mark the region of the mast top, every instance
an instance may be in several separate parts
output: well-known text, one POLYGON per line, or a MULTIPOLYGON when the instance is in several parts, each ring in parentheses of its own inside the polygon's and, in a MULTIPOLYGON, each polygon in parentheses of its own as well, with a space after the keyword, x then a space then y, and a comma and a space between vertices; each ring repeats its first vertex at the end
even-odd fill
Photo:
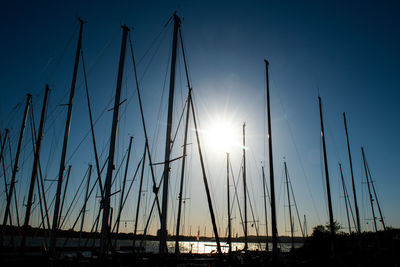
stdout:
POLYGON ((269 65, 269 61, 266 59, 264 59, 264 62, 268 65, 269 65))
POLYGON ((82 24, 86 23, 88 21, 81 19, 83 18, 78 17, 77 20, 82 24))
POLYGON ((121 28, 125 30, 126 29, 128 31, 130 31, 130 29, 126 24, 122 24, 124 25, 121 25, 121 28))
POLYGON ((180 26, 181 21, 180 17, 176 14, 176 10, 173 15, 174 19, 179 25, 180 26))

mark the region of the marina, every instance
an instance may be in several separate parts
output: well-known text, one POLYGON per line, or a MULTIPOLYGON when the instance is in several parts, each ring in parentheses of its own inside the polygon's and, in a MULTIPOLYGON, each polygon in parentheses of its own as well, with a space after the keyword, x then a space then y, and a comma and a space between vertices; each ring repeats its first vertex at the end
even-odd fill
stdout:
MULTIPOLYGON (((154 32, 141 32, 131 25, 122 23, 110 32, 105 30, 106 39, 86 17, 78 17, 68 33, 60 32, 45 42, 57 39, 57 47, 36 80, 40 85, 11 105, 2 100, 0 131, 1 204, 0 261, 1 266, 25 266, 29 264, 45 266, 377 266, 398 266, 400 262, 397 252, 400 248, 399 220, 393 195, 385 193, 395 188, 396 165, 383 162, 380 153, 390 155, 394 161, 397 142, 387 146, 388 140, 372 138, 359 110, 368 111, 363 105, 335 103, 331 90, 318 89, 316 93, 300 93, 279 84, 287 81, 281 76, 282 64, 273 53, 263 52, 268 58, 259 57, 251 71, 240 70, 244 75, 218 76, 226 82, 220 83, 207 77, 214 71, 197 67, 196 62, 216 61, 217 68, 231 68, 230 63, 219 65, 217 53, 208 59, 200 51, 208 44, 198 44, 193 19, 178 8, 169 16, 143 27, 154 32), (242 80, 247 74, 255 80, 245 85, 242 80), (287 96, 296 107, 285 106, 287 96), (69 39, 65 42, 59 41, 61 35, 69 39)), ((209 35, 201 33, 205 43, 209 35)), ((3 91, 2 99, 10 92, 3 91)))

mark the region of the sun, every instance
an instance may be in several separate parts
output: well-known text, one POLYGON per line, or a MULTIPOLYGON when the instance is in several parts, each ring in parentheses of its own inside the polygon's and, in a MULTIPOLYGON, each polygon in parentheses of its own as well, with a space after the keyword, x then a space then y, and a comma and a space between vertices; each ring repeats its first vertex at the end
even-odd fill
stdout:
POLYGON ((238 132, 240 128, 237 127, 227 119, 215 119, 211 121, 203 131, 207 145, 206 144, 207 149, 211 149, 212 151, 221 153, 230 152, 237 148, 240 141, 240 137, 238 136, 238 132))

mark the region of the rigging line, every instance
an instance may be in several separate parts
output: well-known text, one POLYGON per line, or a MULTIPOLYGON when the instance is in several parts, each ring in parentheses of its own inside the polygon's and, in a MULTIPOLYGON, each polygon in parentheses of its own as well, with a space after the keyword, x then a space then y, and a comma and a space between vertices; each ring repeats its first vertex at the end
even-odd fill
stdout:
MULTIPOLYGON (((250 197, 249 199, 248 198, 249 202, 249 203, 252 216, 254 225, 256 232, 257 239, 260 250, 261 250, 261 243, 259 234, 259 230, 256 219, 255 218, 252 204, 251 199, 250 197)), ((250 195, 250 193, 248 189, 248 186, 246 189, 248 195, 250 195)))
POLYGON ((151 43, 151 45, 140 59, 139 58, 138 65, 139 65, 143 59, 144 59, 155 44, 157 40, 165 30, 172 20, 172 17, 170 17, 170 18, 167 23, 166 23, 158 34, 153 40, 151 43))
MULTIPOLYGON (((237 191, 237 184, 239 183, 240 177, 240 171, 242 167, 241 167, 239 169, 239 174, 237 180, 235 181, 234 173, 233 171, 232 164, 230 161, 230 166, 232 177, 234 187, 235 191, 234 197, 232 202, 231 213, 232 213, 234 205, 235 200, 235 198, 238 205, 239 215, 240 215, 241 223, 244 232, 244 222, 242 212, 240 207, 238 194, 237 191)), ((242 166, 243 162, 243 158, 241 164, 241 166, 242 166)))
MULTIPOLYGON (((16 218, 18 227, 20 227, 20 223, 19 216, 18 208, 16 207, 18 207, 16 195, 16 191, 14 188, 14 198, 16 209, 16 218)), ((8 134, 9 153, 10 155, 10 161, 12 166, 14 166, 13 161, 12 163, 13 156, 12 158, 11 146, 9 136, 8 134)))
MULTIPOLYGON (((21 167, 22 166, 23 166, 26 161, 32 156, 30 153, 28 157, 22 159, 21 167)), ((25 154, 25 148, 28 147, 29 147, 29 142, 26 143, 26 144, 22 146, 21 151, 23 151, 25 154)), ((12 166, 7 165, 7 168, 6 168, 8 171, 11 167, 12 166)))
POLYGON ((346 185, 345 183, 344 186, 345 196, 347 196, 347 199, 351 214, 353 222, 355 226, 356 229, 356 224, 355 217, 353 213, 353 211, 349 197, 346 185))
MULTIPOLYGON (((142 126, 144 131, 145 139, 145 144, 148 155, 150 166, 152 182, 153 182, 153 189, 154 193, 156 193, 154 190, 156 186, 156 177, 154 173, 152 157, 151 156, 151 151, 149 147, 149 144, 147 131, 144 114, 141 98, 139 83, 137 75, 137 71, 136 66, 134 54, 132 42, 130 32, 129 34, 129 38, 130 50, 132 58, 133 67, 135 80, 136 84, 136 90, 138 97, 141 116, 142 126)), ((161 211, 159 202, 157 193, 155 196, 155 200, 157 203, 158 214, 161 221, 161 211)), ((164 80, 164 84, 165 86, 165 82, 164 80)))
MULTIPOLYGON (((152 206, 150 210, 150 212, 147 220, 146 225, 144 229, 144 233, 142 237, 141 245, 142 247, 142 243, 143 239, 146 235, 148 226, 149 226, 151 220, 153 209, 154 211, 154 206, 155 206, 159 190, 156 193, 155 191, 156 196, 154 198, 152 206)), ((157 188, 159 188, 162 182, 163 182, 164 176, 163 177, 162 175, 157 188)))
MULTIPOLYGON (((340 157, 336 143, 335 138, 333 134, 333 131, 331 130, 329 118, 330 117, 326 116, 323 118, 325 119, 328 130, 328 135, 331 136, 331 139, 333 146, 336 158, 337 157, 337 162, 342 162, 342 161, 340 157)), ((325 108, 325 110, 327 110, 329 109, 325 108)), ((326 107, 326 103, 325 106, 326 107)))
MULTIPOLYGON (((78 204, 78 201, 81 197, 84 192, 84 188, 79 192, 81 185, 80 185, 76 193, 77 196, 78 194, 77 199, 75 203, 74 200, 70 203, 70 207, 68 208, 67 212, 64 216, 64 221, 69 223, 70 226, 70 220, 73 213, 72 213, 75 209, 78 204), (68 212, 71 210, 71 213, 68 212)), ((86 178, 84 177, 81 182, 81 184, 83 183, 82 181, 86 178)), ((63 226, 65 225, 61 225, 61 227, 63 226)), ((71 227, 70 229, 72 229, 71 227)), ((75 199, 75 196, 74 197, 75 199)))
MULTIPOLYGON (((142 72, 142 77, 139 81, 139 83, 140 85, 143 79, 144 79, 145 75, 147 72, 156 55, 157 54, 159 49, 161 46, 162 42, 164 39, 166 35, 166 33, 165 31, 163 39, 161 39, 154 53, 150 59, 150 60, 144 69, 143 74, 142 72)), ((139 60, 138 65, 140 64, 141 60, 139 60)), ((142 58, 143 60, 143 57, 142 58)))
MULTIPOLYGON (((96 187, 97 189, 96 185, 99 180, 100 179, 96 179, 85 201, 88 201, 90 199, 91 195, 93 192, 96 187)), ((81 210, 75 222, 74 223, 72 228, 74 228, 79 219, 79 218, 81 215, 83 211, 84 210, 81 210)), ((108 161, 108 158, 107 158, 102 167, 100 171, 100 175, 102 173, 108 161)), ((94 202, 96 206, 97 201, 94 201, 94 202)))
MULTIPOLYGON (((321 224, 321 220, 312 192, 309 182, 308 176, 306 173, 299 150, 297 146, 295 141, 293 132, 288 120, 288 116, 280 94, 279 90, 276 90, 281 107, 285 116, 284 116, 287 126, 289 130, 290 137, 296 152, 297 158, 300 164, 303 175, 305 179, 307 189, 310 195, 315 213, 320 224, 321 224)), ((276 86, 273 80, 270 82, 274 83, 275 88, 276 86)))
POLYGON ((120 163, 116 172, 115 173, 114 177, 112 181, 111 185, 112 187, 114 183, 117 178, 118 175, 121 169, 126 157, 128 153, 128 150, 125 151, 127 152, 125 152, 121 162, 120 163))
MULTIPOLYGON (((22 103, 24 103, 24 99, 20 100, 8 113, 6 117, 7 118, 7 122, 3 123, 5 124, 5 128, 9 128, 10 130, 14 128, 15 123, 17 123, 15 118, 16 118, 17 115, 22 107, 22 103)), ((1 120, 2 123, 5 120, 1 120)))
POLYGON ((96 180, 99 180, 99 185, 101 193, 102 199, 103 197, 103 187, 101 181, 101 176, 100 165, 96 143, 96 141, 94 131, 93 119, 91 109, 89 92, 87 80, 86 70, 83 52, 83 49, 81 49, 82 68, 83 70, 85 84, 85 88, 87 101, 89 116, 90 124, 90 128, 92 135, 92 144, 93 146, 96 166, 97 176, 98 176, 96 180))
MULTIPOLYGON (((284 189, 285 191, 284 181, 283 176, 284 178, 284 170, 282 167, 282 170, 280 178, 281 181, 279 189, 277 196, 278 196, 277 206, 277 210, 276 214, 278 219, 278 214, 280 211, 280 204, 281 199, 283 199, 285 204, 284 189)), ((285 214, 285 210, 283 206, 283 214, 285 214)))
MULTIPOLYGON (((155 149, 158 140, 157 136, 159 136, 160 129, 160 125, 162 109, 162 104, 164 97, 166 86, 167 79, 168 75, 169 64, 171 59, 171 53, 168 53, 168 60, 166 66, 165 74, 162 88, 162 92, 157 116, 157 121, 156 128, 153 135, 153 139, 152 148, 155 149)), ((170 52, 172 49, 172 44, 170 47, 170 52)), ((153 152, 155 151, 150 151, 153 152)))
MULTIPOLYGON (((126 202, 129 196, 130 191, 132 187, 133 183, 135 180, 137 176, 138 171, 144 159, 144 157, 142 157, 139 162, 132 179, 130 184, 128 188, 126 196, 125 196, 121 206, 121 212, 117 218, 117 220, 119 219, 122 213, 122 210, 125 205, 126 202)), ((116 224, 114 224, 112 232, 113 232, 115 227, 116 227, 116 224)))
MULTIPOLYGON (((96 66, 101 58, 104 54, 105 50, 113 43, 120 34, 120 30, 119 29, 115 31, 113 36, 107 41, 103 47, 98 53, 95 58, 91 61, 89 65, 88 72, 86 72, 90 75, 94 68, 94 66, 96 66)), ((82 83, 82 81, 80 85, 81 87, 82 83)))
MULTIPOLYGON (((254 168, 257 172, 258 177, 262 177, 262 173, 261 173, 259 168, 258 170, 258 165, 255 157, 254 150, 250 150, 251 153, 250 154, 252 157, 256 167, 254 168)), ((253 192, 255 191, 254 188, 254 186, 252 182, 252 179, 249 180, 250 186, 252 188, 253 192)), ((255 199, 255 194, 253 194, 253 199, 254 203, 258 203, 257 202, 255 199)), ((250 175, 247 176, 251 177, 251 170, 253 169, 251 169, 247 171, 250 175)), ((262 194, 264 193, 262 192, 261 192, 262 194)), ((250 194, 249 195, 250 197, 250 194)))
POLYGON ((83 183, 85 179, 88 176, 89 170, 88 168, 85 173, 83 178, 80 183, 77 190, 76 191, 72 200, 69 207, 68 208, 61 223, 59 227, 59 229, 62 229, 62 227, 67 218, 69 214, 69 212, 76 198, 77 197, 83 183))
POLYGON ((297 215, 300 228, 300 229, 302 233, 303 238, 305 238, 305 234, 304 231, 299 214, 296 200, 295 198, 293 189, 290 174, 289 176, 289 172, 286 174, 288 174, 288 178, 291 192, 292 193, 292 197, 294 204, 296 212, 297 215))
MULTIPOLYGON (((38 191, 40 195, 40 188, 42 189, 43 193, 43 197, 46 215, 47 223, 47 228, 50 229, 50 224, 48 210, 46 196, 46 191, 44 190, 42 169, 40 158, 38 160, 38 164, 39 174, 37 178, 38 182, 38 191), (41 187, 39 187, 39 179, 41 183, 40 182, 41 187)), ((34 115, 33 106, 31 106, 30 113, 30 117, 31 135, 33 151, 37 150, 36 149, 37 136, 36 132, 34 115)), ((41 207, 40 206, 42 212, 42 206, 41 207)), ((42 205, 41 203, 39 204, 42 205)), ((44 227, 45 229, 45 224, 44 227)))
MULTIPOLYGON (((209 187, 211 188, 211 192, 212 196, 211 201, 216 210, 216 212, 214 213, 221 214, 221 212, 219 212, 219 206, 214 202, 216 201, 214 187, 213 183, 213 179, 209 179, 209 187)), ((209 166, 208 161, 207 153, 204 153, 203 155, 205 170, 207 174, 207 177, 212 177, 212 176, 208 167, 209 166)), ((194 95, 192 93, 191 99, 191 103, 192 109, 195 114, 200 114, 195 103, 194 95)), ((201 129, 200 120, 200 117, 197 122, 198 129, 202 130, 201 129)), ((204 151, 206 150, 206 146, 205 143, 207 142, 202 142, 204 151)), ((216 216, 217 220, 218 220, 220 216, 216 216)), ((220 221, 216 222, 220 225, 221 224, 220 221)), ((199 138, 201 137, 199 133, 199 138)), ((192 91, 194 91, 193 88, 192 91)))
POLYGON ((382 213, 381 207, 379 203, 378 197, 375 189, 374 182, 372 179, 372 178, 369 166, 366 158, 364 157, 365 159, 368 172, 369 177, 372 187, 375 198, 379 213, 380 217, 380 221, 383 227, 383 230, 386 231, 386 226, 384 220, 383 211, 382 213))
POLYGON ((177 135, 182 121, 183 116, 185 112, 186 104, 187 106, 187 101, 186 101, 183 107, 182 112, 180 116, 176 130, 173 139, 172 137, 171 149, 172 151, 173 146, 174 146, 177 135))
MULTIPOLYGON (((45 128, 47 127, 47 129, 44 130, 44 134, 45 136, 51 126, 53 126, 60 115, 62 110, 60 110, 57 115, 52 122, 46 124, 45 127, 45 128), (50 126, 48 127, 46 126, 50 126)), ((22 163, 21 165, 23 166, 31 157, 34 153, 32 153, 27 156, 28 157, 23 158, 22 163)), ((27 142, 23 145, 22 149, 23 151, 29 146, 29 142, 27 142)), ((32 108, 33 110, 33 100, 31 103, 32 108)), ((47 174, 47 170, 46 168, 46 172, 47 174)), ((50 96, 49 97, 50 99, 50 96)))
POLYGON ((183 42, 182 31, 182 24, 181 27, 179 29, 179 34, 181 42, 181 48, 184 62, 185 68, 186 77, 188 82, 188 85, 193 83, 190 81, 192 80, 191 77, 189 67, 187 63, 187 55, 185 51, 185 47, 183 42))
MULTIPOLYGON (((61 62, 64 57, 69 46, 72 40, 75 36, 76 32, 78 31, 79 25, 80 24, 77 24, 73 32, 67 42, 66 45, 63 50, 60 57, 56 63, 53 69, 50 73, 46 80, 49 81, 51 80, 54 74, 58 68, 61 62)), ((43 89, 42 90, 43 92, 43 89)))

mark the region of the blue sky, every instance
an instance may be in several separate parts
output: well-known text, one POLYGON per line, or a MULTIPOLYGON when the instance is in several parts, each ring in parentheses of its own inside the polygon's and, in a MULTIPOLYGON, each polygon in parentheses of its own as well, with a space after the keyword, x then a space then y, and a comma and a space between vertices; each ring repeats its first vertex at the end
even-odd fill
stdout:
MULTIPOLYGON (((342 117, 342 111, 347 114, 359 203, 364 228, 371 230, 369 209, 360 150, 364 146, 388 225, 400 227, 400 219, 396 206, 399 200, 396 190, 399 186, 398 173, 399 160, 397 135, 400 127, 398 117, 399 79, 399 4, 393 1, 295 1, 141 1, 73 1, 57 2, 3 1, 1 5, 1 88, 0 128, 11 128, 12 144, 16 144, 22 108, 13 109, 30 91, 34 96, 35 118, 38 122, 45 82, 52 87, 47 126, 41 160, 49 180, 57 175, 61 146, 62 132, 66 109, 58 104, 66 103, 70 85, 77 34, 77 15, 89 21, 84 27, 83 44, 94 118, 101 116, 96 126, 96 136, 103 163, 107 152, 112 113, 108 112, 114 97, 121 36, 121 23, 133 27, 132 34, 146 116, 155 162, 163 161, 163 140, 165 133, 168 88, 162 85, 167 74, 172 34, 172 26, 162 29, 175 9, 183 19, 182 28, 200 124, 205 132, 214 121, 228 121, 239 145, 241 141, 242 122, 247 123, 248 168, 252 201, 263 230, 263 215, 260 162, 265 161, 265 75, 264 58, 269 60, 275 174, 278 196, 279 234, 288 234, 288 224, 284 209, 282 178, 283 157, 287 162, 300 212, 307 215, 309 227, 327 222, 326 195, 323 187, 320 131, 317 95, 322 95, 329 165, 335 217, 345 226, 346 221, 337 162, 343 163, 346 184, 350 190, 350 176, 342 117)), ((77 147, 90 128, 80 68, 71 127, 71 136, 68 156, 72 165, 69 204, 89 163, 95 164, 91 143, 88 137, 77 147)), ((118 135, 116 164, 120 163, 128 145, 129 135, 134 135, 133 157, 129 172, 132 176, 143 150, 143 137, 130 56, 128 52, 122 99, 128 99, 121 114, 118 135)), ((190 149, 189 169, 184 232, 206 226, 208 236, 211 230, 195 146, 190 149)), ((204 135, 203 141, 219 226, 224 236, 226 224, 225 191, 225 152, 212 148, 204 135)), ((28 181, 32 163, 29 127, 25 139, 24 164, 17 190, 21 203, 25 190, 23 181, 28 181)), ((179 116, 187 91, 181 58, 178 63, 174 126, 179 116)), ((180 163, 175 163, 171 175, 171 185, 170 230, 176 211, 177 180, 180 163)), ((123 217, 128 227, 120 231, 131 231, 138 184, 136 180, 129 198, 131 202, 123 217)), ((236 180, 241 159, 241 146, 230 147, 231 158, 236 180)), ((241 235, 239 217, 235 208, 234 231, 241 235)), ((176 144, 172 157, 181 155, 181 144, 176 144)), ((53 196, 55 186, 47 182, 49 199, 53 196)), ((152 195, 146 192, 143 213, 147 208, 152 195)), ((118 175, 113 191, 118 190, 123 175, 118 175)), ((90 212, 92 218, 95 203, 92 199, 90 212)), ((162 170, 159 166, 156 170, 159 179, 162 170)), ((145 186, 150 185, 148 172, 145 186)), ((192 130, 190 140, 196 142, 192 130)), ((156 219, 152 230, 158 229, 156 219)))

